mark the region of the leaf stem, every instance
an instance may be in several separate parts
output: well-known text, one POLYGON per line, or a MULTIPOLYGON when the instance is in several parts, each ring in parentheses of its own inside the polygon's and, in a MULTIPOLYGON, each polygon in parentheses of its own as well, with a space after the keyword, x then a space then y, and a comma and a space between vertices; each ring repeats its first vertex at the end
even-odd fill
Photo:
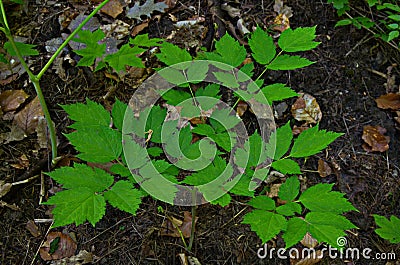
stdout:
POLYGON ((100 9, 106 4, 110 1, 108 0, 104 0, 101 4, 90 13, 82 22, 67 38, 60 46, 57 50, 42 69, 37 76, 39 80, 51 65, 56 58, 62 51, 65 46, 70 42, 81 29, 100 9))
POLYGON ((283 50, 282 50, 277 54, 279 55, 276 55, 272 61, 268 63, 263 71, 257 78, 255 81, 258 81, 265 73, 268 69, 267 66, 271 64, 272 62, 276 60, 276 58, 280 56, 283 52, 283 50))
POLYGON ((191 252, 192 246, 193 246, 195 230, 195 224, 197 211, 196 210, 196 192, 197 194, 196 189, 193 189, 191 193, 192 193, 192 198, 193 204, 191 208, 192 221, 191 228, 191 233, 188 248, 187 246, 187 251, 191 252))

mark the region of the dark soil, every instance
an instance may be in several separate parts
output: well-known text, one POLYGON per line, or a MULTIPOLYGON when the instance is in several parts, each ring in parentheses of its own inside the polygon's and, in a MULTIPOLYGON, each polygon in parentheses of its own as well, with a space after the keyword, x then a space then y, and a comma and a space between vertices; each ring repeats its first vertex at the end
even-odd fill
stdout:
MULTIPOLYGON (((297 0, 288 2, 294 14, 290 21, 292 28, 317 25, 317 40, 322 43, 314 50, 303 55, 317 63, 303 69, 294 71, 283 71, 266 76, 266 82, 284 82, 299 92, 306 92, 316 97, 322 109, 323 117, 320 128, 345 133, 325 151, 308 159, 302 168, 316 171, 318 158, 323 158, 331 165, 337 165, 337 172, 325 178, 311 172, 304 173, 303 178, 307 186, 322 182, 335 184, 334 189, 345 193, 359 211, 346 214, 359 229, 348 234, 348 247, 372 248, 372 253, 394 252, 400 258, 400 246, 379 238, 374 231, 375 225, 372 214, 400 216, 399 133, 395 126, 394 113, 377 108, 374 100, 382 94, 386 94, 385 79, 371 70, 386 74, 389 66, 400 63, 400 53, 376 38, 369 38, 368 32, 350 27, 334 28, 338 19, 334 9, 323 1, 297 0), (382 153, 368 153, 362 147, 361 135, 365 125, 379 125, 386 128, 391 140, 389 151, 382 153)), ((165 215, 157 213, 159 206, 178 217, 191 208, 166 205, 151 199, 146 199, 135 217, 108 206, 106 216, 93 228, 89 223, 78 227, 71 225, 56 230, 75 234, 79 250, 87 250, 95 255, 97 264, 180 264, 178 254, 186 252, 180 238, 160 236, 159 231, 165 215)), ((18 211, 4 207, 0 208, 0 264, 50 264, 35 256, 48 231, 50 223, 38 223, 41 236, 35 237, 26 229, 26 222, 35 219, 49 219, 48 206, 39 205, 39 196, 42 176, 46 192, 56 184, 39 172, 48 170, 49 152, 35 152, 36 138, 32 136, 21 141, 0 145, 0 181, 13 182, 37 175, 39 177, 26 184, 16 186, 1 200, 19 207, 18 211), (23 153, 29 158, 30 166, 26 170, 12 167, 23 153)), ((198 220, 192 252, 187 254, 198 258, 201 264, 290 264, 289 260, 269 259, 261 260, 256 255, 261 242, 248 226, 240 224, 245 213, 249 211, 242 198, 236 198, 228 207, 203 205, 198 208, 198 220)), ((61 133, 68 132, 67 126, 71 123, 59 105, 83 101, 87 98, 103 103, 112 104, 103 98, 111 88, 115 89, 110 98, 117 97, 127 103, 133 93, 138 80, 127 80, 118 83, 104 77, 103 73, 94 73, 87 69, 74 67, 66 62, 67 80, 62 80, 50 69, 43 78, 41 84, 61 141, 59 151, 60 155, 76 154, 61 133)), ((54 25, 60 12, 68 7, 74 9, 72 2, 58 1, 58 5, 47 6, 31 3, 27 14, 19 14, 17 8, 9 18, 14 32, 24 25, 33 25, 27 35, 39 48, 41 55, 33 59, 34 71, 44 65, 49 57, 42 44, 47 40, 61 35, 54 25), (49 12, 42 15, 38 14, 45 9, 49 12)), ((264 1, 264 11, 261 7, 261 1, 244 1, 238 5, 244 11, 243 18, 252 20, 256 23, 265 24, 265 19, 273 15, 272 1, 264 1)), ((153 20, 145 31, 154 37, 167 37, 173 28, 167 13, 158 20, 153 20)), ((395 264, 399 261, 379 260, 349 260, 324 258, 321 264, 395 264)), ((174 14, 178 19, 185 19, 195 14, 188 6, 198 7, 199 2, 189 0, 177 3, 174 14)), ((25 73, 18 80, 0 88, 0 92, 9 89, 23 89, 33 97, 34 91, 25 73)), ((207 23, 212 22, 206 3, 201 1, 200 15, 205 16, 207 23)), ((177 34, 172 42, 184 46, 188 34, 177 34)), ((283 247, 283 240, 278 238, 269 243, 269 247, 283 247)), ((399 67, 394 67, 391 74, 400 80, 399 67)), ((286 116, 277 122, 279 126, 291 118, 286 116)), ((85 8, 92 6, 84 3, 85 8)), ((288 105, 294 102, 289 100, 288 105)))

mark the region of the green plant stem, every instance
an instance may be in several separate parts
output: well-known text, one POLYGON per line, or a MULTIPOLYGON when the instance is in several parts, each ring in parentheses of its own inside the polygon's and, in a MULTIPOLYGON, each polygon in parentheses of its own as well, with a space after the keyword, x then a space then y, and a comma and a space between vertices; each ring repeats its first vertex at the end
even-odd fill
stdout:
POLYGON ((197 215, 196 210, 197 205, 196 200, 196 196, 197 192, 196 189, 192 189, 192 205, 191 210, 192 220, 191 229, 191 233, 189 241, 189 244, 186 250, 190 252, 192 248, 194 240, 195 229, 196 213, 197 215))
POLYGON ((67 38, 61 45, 53 55, 42 69, 37 76, 38 79, 40 79, 53 62, 62 51, 66 45, 70 42, 81 29, 100 9, 106 4, 110 1, 108 0, 104 0, 101 4, 90 13, 82 22, 67 38))

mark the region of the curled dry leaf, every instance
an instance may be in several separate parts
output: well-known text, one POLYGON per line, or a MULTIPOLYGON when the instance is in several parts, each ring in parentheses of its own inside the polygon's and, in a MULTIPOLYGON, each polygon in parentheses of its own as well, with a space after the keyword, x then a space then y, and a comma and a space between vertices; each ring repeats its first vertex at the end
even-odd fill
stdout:
POLYGON ((307 123, 318 123, 322 118, 322 113, 320 109, 319 105, 314 97, 309 94, 303 93, 300 96, 292 106, 291 111, 292 114, 295 119, 299 121, 304 121, 307 123))
POLYGON ((387 130, 385 128, 378 126, 373 126, 367 125, 363 127, 363 132, 362 139, 363 139, 365 143, 362 147, 363 147, 365 151, 370 152, 376 151, 383 152, 384 152, 389 149, 389 144, 390 140, 389 136, 384 136, 387 130))
POLYGON ((400 110, 400 94, 392 93, 387 93, 389 94, 382 95, 378 98, 375 100, 379 108, 383 109, 400 110))
MULTIPOLYGON (((163 222, 162 227, 163 228, 160 233, 161 235, 166 236, 177 237, 181 237, 180 232, 181 232, 184 238, 189 238, 191 234, 192 224, 192 217, 189 211, 184 211, 184 220, 182 221, 172 217, 172 218, 167 219, 163 222)), ((195 222, 196 223, 198 219, 198 217, 196 217, 195 222)))
POLYGON ((0 107, 3 112, 7 112, 16 110, 22 103, 24 103, 28 96, 23 90, 6 90, 0 94, 0 107))
POLYGON ((19 126, 19 127, 25 131, 25 133, 29 135, 35 131, 38 125, 39 118, 44 116, 38 97, 35 97, 33 100, 14 116, 14 123, 19 126))
POLYGON ((332 170, 328 164, 328 163, 321 159, 319 159, 318 164, 318 172, 321 178, 322 177, 326 177, 332 174, 332 170))
POLYGON ((57 260, 73 256, 77 248, 77 243, 68 235, 61 232, 52 232, 47 235, 46 240, 40 248, 40 255, 42 259, 48 261, 53 260, 57 260))

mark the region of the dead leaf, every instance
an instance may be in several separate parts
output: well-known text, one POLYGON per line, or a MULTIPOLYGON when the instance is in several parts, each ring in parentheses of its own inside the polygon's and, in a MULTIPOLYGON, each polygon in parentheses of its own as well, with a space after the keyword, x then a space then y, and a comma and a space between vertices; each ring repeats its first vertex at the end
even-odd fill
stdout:
POLYGON ((282 184, 273 184, 272 186, 271 184, 270 190, 267 195, 267 196, 271 198, 278 197, 279 189, 282 184))
POLYGON ((50 140, 48 136, 49 135, 48 128, 46 120, 42 115, 38 120, 38 124, 35 130, 37 134, 37 139, 40 149, 47 149, 50 144, 50 140))
POLYGON ((239 101, 237 105, 237 107, 236 111, 238 116, 241 117, 242 117, 248 108, 248 107, 247 103, 243 101, 239 101))
POLYGON ((363 132, 362 139, 363 139, 365 143, 362 147, 363 147, 365 151, 369 152, 374 151, 384 152, 389 149, 390 136, 384 136, 387 130, 385 128, 378 126, 373 126, 367 125, 363 127, 363 132))
POLYGON ((81 250, 77 255, 67 258, 61 259, 63 260, 58 260, 51 264, 56 265, 76 265, 93 263, 96 256, 92 255, 94 254, 85 250, 81 250))
POLYGON ((0 134, 0 143, 2 138, 3 139, 5 144, 15 141, 20 141, 24 139, 27 136, 23 130, 18 126, 14 124, 13 124, 9 127, 11 131, 9 132, 4 133, 0 134))
MULTIPOLYGON (((162 236, 181 237, 180 232, 181 232, 184 238, 189 238, 191 234, 192 224, 192 217, 189 211, 184 211, 184 220, 182 221, 172 217, 167 219, 163 222, 162 227, 163 228, 160 233, 162 236)), ((196 217, 195 222, 196 223, 198 219, 198 217, 196 217)))
POLYGON ((29 96, 22 90, 6 90, 0 94, 0 106, 3 112, 7 112, 16 110, 21 104, 25 102, 25 101, 29 96))
POLYGON ((310 127, 306 125, 308 124, 303 124, 299 127, 296 125, 294 125, 292 130, 292 134, 296 136, 297 135, 301 133, 305 130, 309 129, 310 127))
POLYGON ((12 205, 0 200, 0 207, 7 207, 11 209, 12 210, 19 211, 20 209, 19 207, 14 204, 16 203, 12 204, 12 205))
POLYGON ((110 0, 100 11, 103 13, 108 15, 114 18, 114 19, 120 14, 123 12, 124 4, 122 1, 118 0, 110 0))
POLYGON ((22 156, 18 158, 18 163, 16 164, 11 164, 11 166, 17 169, 24 169, 29 167, 29 160, 24 153, 23 155, 20 155, 22 156))
POLYGON ((146 2, 142 5, 141 6, 139 1, 135 3, 133 7, 128 9, 126 15, 129 18, 141 20, 141 16, 145 16, 151 18, 151 14, 155 11, 162 12, 162 14, 166 8, 167 10, 168 6, 163 2, 159 2, 155 3, 154 0, 146 0, 146 2))
POLYGON ((314 248, 318 245, 318 241, 315 238, 314 239, 308 231, 304 236, 302 240, 300 242, 302 245, 308 248, 314 248))
MULTIPOLYGON (((290 264, 293 265, 310 265, 317 264, 323 257, 323 253, 321 250, 317 250, 314 252, 313 250, 307 257, 303 257, 299 260, 292 260, 291 258, 290 264)), ((299 253, 302 253, 301 249, 300 251, 299 249, 299 253)), ((305 252, 308 253, 308 251, 305 252)))
POLYGON ((328 163, 321 159, 319 159, 318 164, 318 172, 321 178, 322 177, 326 177, 332 174, 332 170, 328 164, 328 163))
POLYGON ((38 121, 40 117, 44 117, 44 116, 38 97, 35 97, 33 100, 14 116, 14 123, 24 130, 27 135, 32 134, 36 129, 38 125, 38 121))
POLYGON ((73 256, 77 248, 77 243, 68 235, 61 232, 52 232, 47 235, 46 240, 40 248, 40 255, 42 259, 48 261, 53 260, 57 260, 73 256), (53 253, 50 253, 52 249, 53 253))
POLYGON ((318 123, 322 118, 322 113, 320 109, 319 105, 314 97, 309 94, 304 93, 301 93, 300 96, 292 106, 291 111, 292 114, 295 119, 299 121, 304 121, 307 123, 318 123))
POLYGON ((272 25, 273 23, 273 27, 272 29, 276 31, 282 32, 289 28, 290 28, 290 24, 289 19, 285 14, 280 14, 273 20, 272 25))
POLYGON ((2 80, 0 80, 0 85, 6 86, 5 85, 9 84, 14 81, 17 80, 19 75, 17 73, 12 75, 11 75, 8 77, 2 80))
POLYGON ((400 94, 393 93, 389 93, 385 95, 382 95, 374 101, 378 102, 377 103, 377 106, 382 109, 400 110, 400 94))
POLYGON ((0 180, 0 198, 6 195, 10 190, 12 186, 12 184, 10 183, 5 183, 4 181, 0 180))
POLYGON ((26 225, 26 229, 30 232, 32 236, 37 237, 39 237, 41 234, 41 232, 36 224, 33 220, 29 220, 26 225))
POLYGON ((148 27, 149 23, 148 19, 147 21, 144 22, 140 24, 135 26, 132 30, 131 33, 131 37, 135 37, 137 35, 146 28, 148 27))

